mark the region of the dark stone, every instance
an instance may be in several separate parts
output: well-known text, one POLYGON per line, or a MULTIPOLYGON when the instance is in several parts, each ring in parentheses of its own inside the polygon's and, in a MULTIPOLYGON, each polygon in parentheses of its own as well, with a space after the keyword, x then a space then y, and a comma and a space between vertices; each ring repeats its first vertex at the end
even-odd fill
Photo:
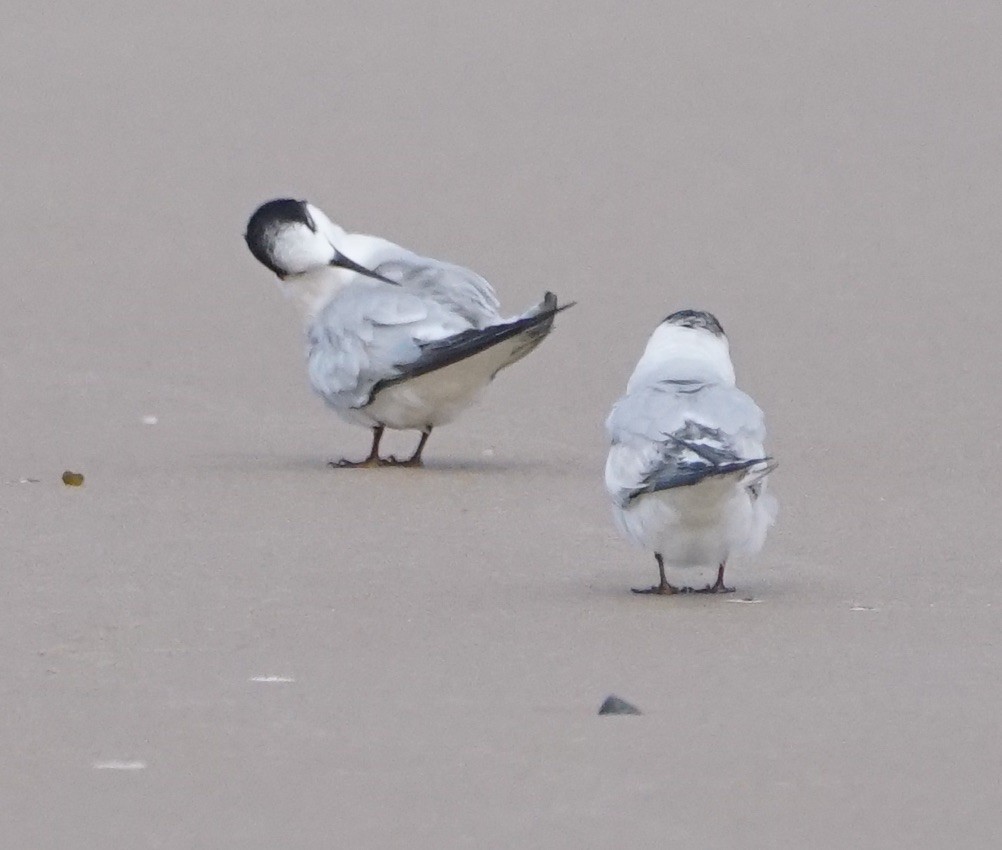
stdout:
POLYGON ((631 704, 619 698, 614 695, 610 695, 602 704, 599 710, 599 715, 640 715, 641 711, 631 704))

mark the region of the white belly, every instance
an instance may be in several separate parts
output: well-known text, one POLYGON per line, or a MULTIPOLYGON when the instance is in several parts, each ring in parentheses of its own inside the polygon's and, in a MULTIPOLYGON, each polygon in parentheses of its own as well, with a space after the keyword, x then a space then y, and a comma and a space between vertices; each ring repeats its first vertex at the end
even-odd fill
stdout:
POLYGON ((523 343, 520 337, 515 337, 457 362, 380 390, 367 406, 360 408, 333 407, 347 421, 369 427, 379 425, 398 430, 423 429, 448 423, 477 400, 480 393, 491 381, 496 373, 512 360, 512 350, 523 343))
POLYGON ((442 425, 451 421, 474 402, 487 382, 471 385, 448 380, 443 377, 444 369, 387 388, 379 392, 368 406, 351 412, 364 415, 370 423, 401 430, 420 429, 442 425))
POLYGON ((635 544, 662 555, 666 565, 677 567, 716 567, 732 555, 751 554, 760 549, 772 519, 770 507, 775 502, 764 494, 758 499, 753 499, 746 489, 730 480, 714 481, 708 480, 694 486, 677 488, 637 497, 626 508, 614 507, 614 516, 619 529, 635 544))

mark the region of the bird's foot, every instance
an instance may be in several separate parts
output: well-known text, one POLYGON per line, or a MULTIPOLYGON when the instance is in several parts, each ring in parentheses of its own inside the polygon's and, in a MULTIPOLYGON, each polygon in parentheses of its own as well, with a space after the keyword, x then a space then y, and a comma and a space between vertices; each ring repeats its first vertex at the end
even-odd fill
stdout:
POLYGON ((423 467, 423 461, 419 458, 399 459, 393 456, 384 458, 370 457, 360 461, 352 461, 345 459, 329 462, 328 466, 335 469, 391 467, 404 468, 418 468, 423 467))
POLYGON ((696 590, 692 590, 689 592, 698 593, 714 594, 721 593, 731 593, 735 592, 735 588, 726 586, 721 582, 717 582, 716 584, 712 585, 707 584, 704 588, 696 590))
POLYGON ((391 456, 382 461, 383 465, 407 468, 419 468, 423 467, 423 460, 418 456, 414 456, 404 459, 399 459, 394 456, 391 456))
POLYGON ((389 459, 384 460, 376 456, 371 456, 361 461, 351 461, 346 459, 342 459, 337 461, 329 461, 328 466, 335 469, 358 468, 375 468, 389 465, 393 465, 389 459))
POLYGON ((632 593, 643 595, 675 595, 681 592, 679 589, 674 587, 666 582, 647 588, 631 588, 632 593))

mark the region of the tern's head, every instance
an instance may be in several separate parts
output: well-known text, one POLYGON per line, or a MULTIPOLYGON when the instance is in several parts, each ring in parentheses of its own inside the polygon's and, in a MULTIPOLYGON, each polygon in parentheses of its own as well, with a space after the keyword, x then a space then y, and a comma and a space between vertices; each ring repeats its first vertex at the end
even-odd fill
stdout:
POLYGON ((276 199, 261 205, 250 218, 245 235, 248 247, 255 257, 282 280, 320 270, 329 266, 341 268, 389 283, 395 283, 360 265, 342 254, 337 246, 346 236, 345 231, 334 223, 320 210, 307 202, 288 199, 276 199))
POLYGON ((708 380, 734 384, 734 373, 729 352, 729 344, 719 321, 707 311, 683 310, 671 314, 654 330, 630 382, 654 376, 708 380))
POLYGON ((699 331, 706 331, 717 337, 725 338, 723 328, 715 316, 709 312, 693 310, 682 310, 671 314, 664 320, 662 324, 699 331))

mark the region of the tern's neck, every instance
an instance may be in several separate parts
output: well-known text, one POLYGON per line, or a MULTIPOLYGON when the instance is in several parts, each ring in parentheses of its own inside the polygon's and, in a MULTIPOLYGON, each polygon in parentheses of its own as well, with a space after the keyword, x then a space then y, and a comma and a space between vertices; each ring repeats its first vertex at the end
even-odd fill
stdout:
POLYGON ((295 303, 305 325, 309 325, 320 312, 350 281, 354 277, 353 273, 326 266, 315 270, 289 278, 279 284, 284 295, 295 303))
POLYGON ((654 377, 711 381, 733 386, 736 380, 726 338, 695 330, 672 328, 664 332, 659 331, 652 336, 629 381, 627 390, 654 377))

